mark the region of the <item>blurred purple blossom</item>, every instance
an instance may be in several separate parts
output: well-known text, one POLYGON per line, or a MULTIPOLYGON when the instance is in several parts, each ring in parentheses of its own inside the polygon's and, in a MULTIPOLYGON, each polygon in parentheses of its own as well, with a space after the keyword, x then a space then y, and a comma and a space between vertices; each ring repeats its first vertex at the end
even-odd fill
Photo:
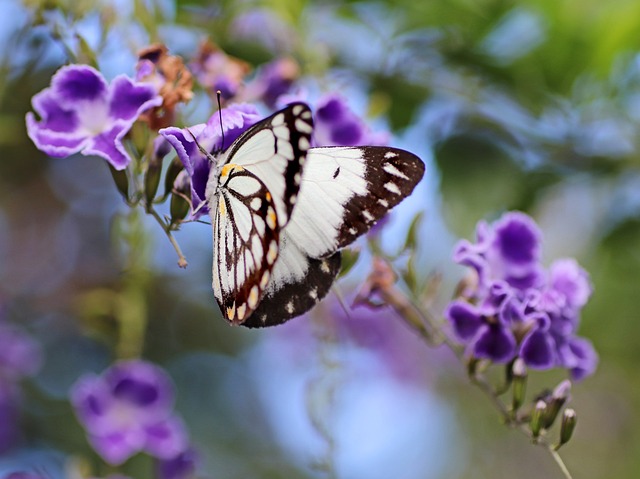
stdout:
POLYGON ((15 471, 6 475, 1 479, 47 479, 47 476, 31 472, 25 471, 15 471))
POLYGON ((181 419, 173 413, 174 396, 172 383, 164 371, 152 364, 141 360, 134 360, 115 364, 99 376, 91 374, 82 377, 74 384, 71 394, 71 400, 78 418, 86 430, 93 448, 109 463, 115 465, 120 464, 136 453, 143 451, 159 459, 166 460, 174 458, 186 450, 188 443, 187 433, 181 419))
POLYGON ((229 99, 235 96, 241 88, 244 78, 251 70, 250 65, 243 61, 228 55, 214 44, 209 41, 206 41, 201 44, 197 60, 190 65, 191 69, 201 85, 205 88, 214 93, 219 90, 223 99, 229 99))
POLYGON ((279 99, 284 95, 288 95, 300 74, 300 69, 296 61, 288 57, 284 57, 275 60, 263 66, 259 69, 255 78, 247 85, 245 97, 251 100, 262 100, 269 108, 273 109, 280 105, 279 99))
POLYGON ((12 448, 17 444, 20 434, 19 414, 20 410, 21 393, 18 383, 22 378, 34 375, 40 368, 42 361, 42 354, 39 344, 23 331, 7 323, 0 322, 0 453, 12 448))
POLYGON ((454 260, 473 269, 476 273, 473 285, 462 292, 462 298, 451 302, 445 313, 458 339, 466 344, 474 357, 491 359, 496 362, 507 362, 519 355, 529 367, 536 369, 567 368, 576 380, 593 373, 597 364, 597 355, 590 342, 575 335, 579 323, 580 313, 592 292, 589 276, 574 259, 561 259, 554 262, 546 272, 540 263, 542 234, 533 220, 523 213, 509 212, 492 225, 480 221, 476 229, 476 243, 461 240, 455 248, 454 260))
POLYGON ((273 11, 268 8, 258 8, 254 7, 236 16, 231 26, 234 38, 256 42, 258 44, 275 52, 290 51, 296 43, 297 36, 295 30, 273 11))
POLYGON ((191 134, 195 136, 198 143, 207 151, 215 154, 228 148, 232 143, 236 139, 251 126, 263 118, 252 104, 233 104, 228 107, 222 109, 222 123, 224 131, 224 146, 222 142, 219 113, 215 112, 205 124, 200 124, 184 129, 173 127, 163 129, 158 131, 175 149, 191 181, 192 216, 196 218, 208 212, 205 200, 205 192, 211 166, 209 159, 200 151, 191 134))
POLYGON ((197 454, 193 448, 188 448, 186 451, 171 459, 159 461, 157 468, 158 472, 156 476, 160 479, 187 479, 194 478, 197 465, 199 459, 197 454))
POLYGON ((314 146, 351 146, 374 145, 386 145, 389 140, 389 132, 383 132, 373 133, 365 122, 350 109, 346 100, 338 94, 328 94, 319 99, 316 105, 314 116, 314 146))
POLYGON ((33 108, 40 118, 39 122, 32 111, 26 114, 27 132, 38 149, 53 157, 66 157, 79 152, 85 155, 98 155, 107 160, 115 169, 122 170, 132 160, 121 142, 141 113, 150 108, 161 104, 162 100, 153 85, 136 82, 123 75, 118 76, 109 85, 98 71, 88 65, 68 65, 59 69, 53 77, 50 86, 34 96, 32 100, 33 108))
POLYGON ((0 323, 0 382, 7 381, 16 381, 26 376, 31 376, 37 372, 41 364, 42 360, 40 347, 37 342, 24 332, 15 327, 5 323, 0 323))

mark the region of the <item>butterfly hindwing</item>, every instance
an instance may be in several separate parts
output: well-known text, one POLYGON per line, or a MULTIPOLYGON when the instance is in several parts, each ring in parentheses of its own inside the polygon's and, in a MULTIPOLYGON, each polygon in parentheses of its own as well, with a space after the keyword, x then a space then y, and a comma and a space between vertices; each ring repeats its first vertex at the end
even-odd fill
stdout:
POLYGON ((270 280, 271 274, 279 253, 279 227, 275 210, 276 206, 272 196, 262 181, 253 174, 238 165, 223 172, 215 210, 210 208, 214 234, 213 286, 214 294, 226 319, 233 324, 240 324, 249 317, 258 305, 270 280))
MULTIPOLYGON (((254 313, 243 325, 250 328, 274 326, 283 323, 308 311, 327 295, 341 267, 341 253, 337 252, 324 259, 305 258, 305 273, 303 277, 294 278, 289 276, 289 282, 274 283, 270 284, 262 300, 254 313)), ((280 256, 286 258, 286 254, 280 256)))

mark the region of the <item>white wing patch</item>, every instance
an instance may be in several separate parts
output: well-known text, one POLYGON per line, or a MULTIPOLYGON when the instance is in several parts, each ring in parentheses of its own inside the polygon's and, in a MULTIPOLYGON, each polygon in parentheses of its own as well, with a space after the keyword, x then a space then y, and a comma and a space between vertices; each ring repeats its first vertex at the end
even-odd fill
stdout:
POLYGON ((349 244, 358 236, 364 233, 391 208, 396 205, 411 192, 424 173, 424 165, 416 156, 402 150, 383 147, 330 147, 311 149, 308 153, 297 202, 290 221, 285 230, 288 237, 307 255, 314 258, 324 257, 349 244))

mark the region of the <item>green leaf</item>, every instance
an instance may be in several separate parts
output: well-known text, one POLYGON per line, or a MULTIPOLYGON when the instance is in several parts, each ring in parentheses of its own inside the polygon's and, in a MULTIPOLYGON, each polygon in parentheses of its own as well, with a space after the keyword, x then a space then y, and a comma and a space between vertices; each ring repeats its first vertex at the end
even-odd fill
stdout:
POLYGON ((75 36, 78 42, 79 54, 78 52, 77 61, 80 63, 86 63, 97 69, 98 69, 98 64, 95 52, 93 50, 89 45, 83 36, 76 32, 75 36))
POLYGON ((353 267, 357 262, 360 256, 361 251, 357 249, 344 249, 341 253, 341 258, 342 262, 341 265, 341 269, 339 273, 339 277, 346 276, 353 267))
POLYGON ((412 221, 408 230, 403 250, 414 250, 417 244, 417 235, 424 216, 424 212, 422 211, 415 215, 412 221))

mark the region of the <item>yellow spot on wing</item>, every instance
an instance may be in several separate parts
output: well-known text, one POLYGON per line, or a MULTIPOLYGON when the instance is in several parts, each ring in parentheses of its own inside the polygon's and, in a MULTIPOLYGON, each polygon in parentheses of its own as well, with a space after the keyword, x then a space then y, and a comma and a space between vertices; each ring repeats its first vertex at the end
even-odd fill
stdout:
POLYGON ((226 216, 226 204, 224 199, 220 197, 219 202, 219 211, 221 215, 222 216, 226 216))
POLYGON ((266 200, 270 202, 272 198, 271 194, 269 193, 271 192, 266 192, 265 196, 266 200))
POLYGON ((258 301, 259 293, 259 289, 257 285, 254 285, 251 290, 248 299, 248 303, 250 308, 255 309, 256 306, 258 301))
POLYGON ((231 307, 229 307, 226 309, 227 317, 229 321, 233 321, 235 316, 236 309, 235 306, 235 302, 234 305, 231 307))
POLYGON ((237 315, 238 321, 243 321, 246 311, 246 303, 244 303, 239 307, 237 309, 237 315))
POLYGON ((236 169, 238 171, 242 171, 245 169, 239 165, 231 163, 229 164, 224 165, 221 171, 221 176, 228 176, 232 170, 236 169))

